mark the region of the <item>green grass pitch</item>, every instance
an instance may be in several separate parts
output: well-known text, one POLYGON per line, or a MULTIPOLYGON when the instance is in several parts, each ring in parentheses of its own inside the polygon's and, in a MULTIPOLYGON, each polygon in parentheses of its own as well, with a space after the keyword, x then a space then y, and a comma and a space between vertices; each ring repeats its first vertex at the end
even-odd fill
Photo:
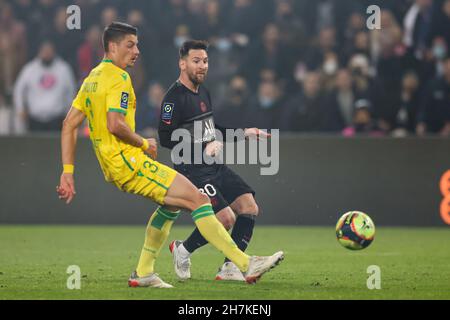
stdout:
MULTIPOLYGON (((450 299, 450 230, 443 228, 395 228, 379 227, 374 241, 366 250, 352 252, 341 247, 336 240, 333 227, 275 227, 257 226, 248 253, 253 254, 268 255, 280 249, 285 250, 285 260, 276 268, 267 274, 255 285, 233 282, 221 282, 213 280, 218 267, 224 258, 209 245, 199 250, 192 258, 192 279, 183 283, 177 281, 172 266, 171 256, 165 244, 156 266, 158 272, 164 280, 174 285, 175 289, 128 288, 127 279, 131 271, 135 268, 143 241, 145 227, 77 226, 15 226, 1 225, 0 230, 0 299, 227 299, 432 299, 450 299), (69 276, 66 272, 68 265, 79 265, 82 277, 80 290, 70 290, 65 286, 69 276), (372 264, 381 268, 381 290, 369 290, 366 285, 369 275, 366 270, 372 264)), ((183 239, 192 231, 192 227, 175 225, 169 239, 183 239)))

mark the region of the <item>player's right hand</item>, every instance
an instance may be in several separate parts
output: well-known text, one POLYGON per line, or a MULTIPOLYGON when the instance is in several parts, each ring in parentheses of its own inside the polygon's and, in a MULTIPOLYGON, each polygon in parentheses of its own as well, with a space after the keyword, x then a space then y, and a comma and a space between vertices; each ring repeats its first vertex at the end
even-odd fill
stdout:
POLYGON ((74 180, 73 174, 67 173, 62 173, 60 180, 60 185, 56 187, 56 190, 60 199, 64 201, 65 200, 67 205, 71 202, 74 197, 76 193, 75 191, 74 180))
POLYGON ((154 160, 158 159, 157 158, 157 143, 156 139, 152 138, 147 139, 147 140, 149 143, 149 148, 144 152, 146 153, 154 160))
POLYGON ((217 155, 222 151, 223 147, 223 143, 219 141, 215 140, 210 142, 206 145, 205 152, 207 156, 213 157, 217 155))

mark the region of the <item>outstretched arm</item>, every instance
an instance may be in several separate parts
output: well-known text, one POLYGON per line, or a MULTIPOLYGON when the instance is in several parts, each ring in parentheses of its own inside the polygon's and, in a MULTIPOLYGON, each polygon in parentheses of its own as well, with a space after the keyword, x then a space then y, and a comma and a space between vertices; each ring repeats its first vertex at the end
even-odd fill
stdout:
POLYGON ((74 162, 78 128, 82 123, 86 116, 80 111, 74 108, 71 108, 68 113, 64 121, 61 136, 62 161, 64 169, 60 179, 60 185, 55 187, 60 199, 65 200, 67 204, 71 202, 75 194, 75 190, 73 174, 74 170, 74 162))
MULTIPOLYGON (((243 129, 245 138, 246 137, 254 137, 258 139, 258 140, 265 139, 271 137, 271 134, 258 128, 246 128, 244 129, 243 129)), ((217 124, 215 124, 215 128, 221 132, 224 138, 225 136, 226 138, 226 130, 229 129, 237 130, 237 128, 230 128, 221 126, 217 124)), ((237 141, 236 139, 235 142, 237 141)))
POLYGON ((259 140, 267 139, 267 138, 271 137, 271 134, 258 128, 246 128, 244 132, 246 137, 255 137, 259 140))

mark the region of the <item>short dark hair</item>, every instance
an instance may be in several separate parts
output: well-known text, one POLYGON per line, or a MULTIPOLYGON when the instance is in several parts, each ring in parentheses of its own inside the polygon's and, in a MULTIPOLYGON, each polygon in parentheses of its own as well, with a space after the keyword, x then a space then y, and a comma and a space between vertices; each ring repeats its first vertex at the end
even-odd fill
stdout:
POLYGON ((108 52, 108 46, 109 42, 116 42, 122 40, 127 34, 137 35, 137 28, 131 25, 125 23, 119 22, 112 22, 111 24, 104 29, 102 43, 103 41, 103 45, 105 52, 108 52))
POLYGON ((210 44, 206 41, 202 40, 189 40, 184 42, 180 48, 179 53, 180 58, 183 58, 188 56, 190 50, 203 50, 208 51, 209 45, 210 44))

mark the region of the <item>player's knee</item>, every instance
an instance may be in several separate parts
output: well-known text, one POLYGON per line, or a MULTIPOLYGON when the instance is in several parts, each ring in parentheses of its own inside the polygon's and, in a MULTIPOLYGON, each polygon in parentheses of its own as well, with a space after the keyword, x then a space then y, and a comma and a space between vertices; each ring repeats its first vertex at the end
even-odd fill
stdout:
POLYGON ((199 191, 197 191, 192 199, 191 204, 191 208, 188 208, 192 211, 205 204, 210 204, 210 200, 208 196, 204 194, 199 191))
POLYGON ((259 208, 257 204, 255 203, 251 205, 248 211, 248 214, 255 215, 253 216, 258 216, 259 214, 259 208))
POLYGON ((235 223, 235 219, 234 215, 230 215, 226 214, 228 215, 223 215, 217 216, 218 220, 220 221, 226 230, 230 230, 234 225, 235 223))
POLYGON ((239 205, 238 204, 237 212, 240 214, 247 214, 257 216, 259 213, 259 208, 255 201, 251 201, 253 202, 243 203, 239 205))

